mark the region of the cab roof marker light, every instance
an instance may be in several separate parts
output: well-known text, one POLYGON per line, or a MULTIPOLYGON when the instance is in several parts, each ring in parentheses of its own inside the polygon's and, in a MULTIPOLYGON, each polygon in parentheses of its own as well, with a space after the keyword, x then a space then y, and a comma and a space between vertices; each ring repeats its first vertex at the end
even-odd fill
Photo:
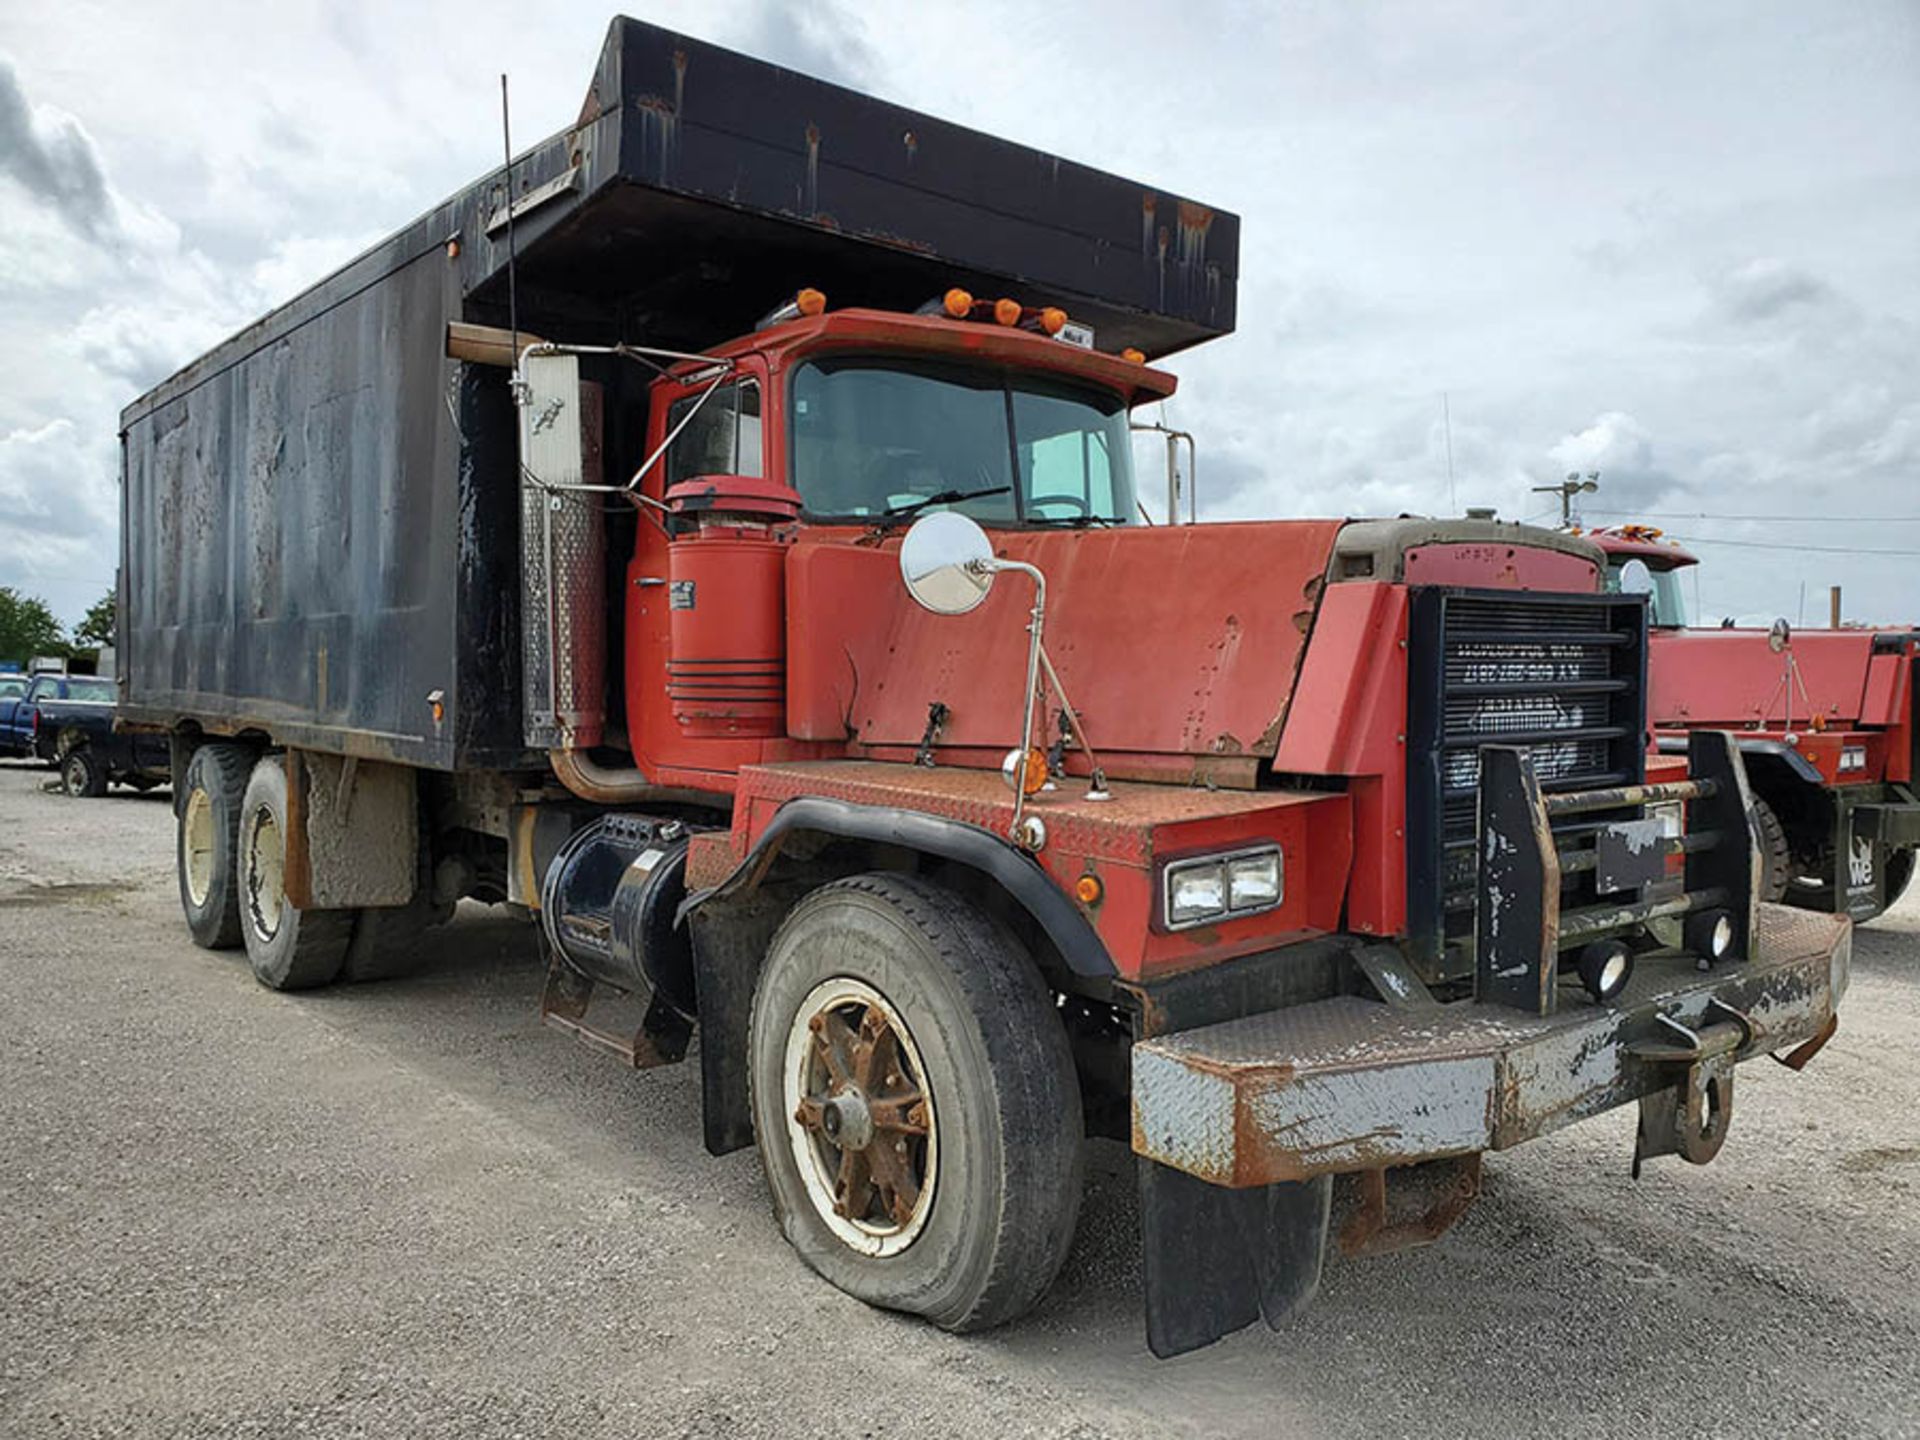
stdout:
POLYGON ((756 332, 801 318, 818 316, 826 310, 826 296, 822 291, 809 287, 802 287, 788 300, 767 313, 754 327, 756 332))
POLYGON ((960 287, 952 287, 940 295, 924 302, 915 311, 915 315, 935 317, 942 316, 953 319, 969 319, 975 304, 974 298, 970 292, 960 287))
POLYGON ((1058 336, 1068 323, 1068 316, 1064 309, 1056 306, 1026 308, 1020 322, 1021 328, 1040 332, 1049 336, 1058 336))
POLYGON ((1120 358, 1130 363, 1137 364, 1144 364, 1147 358, 1142 350, 1132 347, 1127 347, 1120 352, 1120 358))
POLYGON ((1011 327, 1018 324, 1022 317, 1023 311, 1018 301, 1003 297, 993 302, 992 314, 995 322, 1004 327, 1011 327))

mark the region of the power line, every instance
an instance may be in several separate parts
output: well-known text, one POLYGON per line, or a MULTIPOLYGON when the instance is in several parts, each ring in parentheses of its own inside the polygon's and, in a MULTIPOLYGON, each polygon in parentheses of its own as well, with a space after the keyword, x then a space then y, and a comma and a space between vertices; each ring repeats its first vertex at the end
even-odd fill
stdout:
POLYGON ((1680 537, 1689 546, 1716 546, 1781 551, 1792 551, 1850 555, 1901 557, 1920 557, 1920 549, 1901 549, 1774 543, 1728 540, 1715 537, 1701 538, 1688 536, 1680 537))
POLYGON ((1695 520, 1785 522, 1799 523, 1809 521, 1877 524, 1888 522, 1920 523, 1920 516, 1856 515, 1794 515, 1736 514, 1697 512, 1658 512, 1618 511, 1584 507, 1590 515, 1658 520, 1695 520))

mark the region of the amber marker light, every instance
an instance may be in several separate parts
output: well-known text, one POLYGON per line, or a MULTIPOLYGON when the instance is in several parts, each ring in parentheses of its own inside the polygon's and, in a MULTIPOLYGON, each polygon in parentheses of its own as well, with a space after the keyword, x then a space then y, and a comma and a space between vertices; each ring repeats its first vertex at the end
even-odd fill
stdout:
POLYGON ((1010 327, 1019 324, 1023 310, 1018 301, 1007 298, 1002 298, 994 301, 993 314, 995 322, 1002 326, 1010 327))
POLYGON ((826 297, 823 292, 813 288, 802 288, 796 292, 794 304, 800 315, 810 317, 822 314, 826 307, 826 297))
POLYGON ((1039 328, 1046 334, 1050 336, 1058 335, 1067 322, 1068 316, 1063 309, 1056 307, 1046 307, 1041 310, 1039 317, 1039 328))
POLYGON ((1048 778, 1048 766, 1045 754, 1037 748, 1017 749, 1009 751, 1003 760, 1001 768, 1002 777, 1010 788, 1029 796, 1039 793, 1045 785, 1048 778))
POLYGON ((1103 895, 1103 886, 1098 877, 1092 874, 1084 874, 1075 882, 1075 895, 1083 905, 1092 906, 1098 903, 1103 895))
POLYGON ((1145 364, 1146 357, 1143 352, 1136 348, 1129 347, 1122 350, 1120 358, 1128 362, 1136 364, 1145 364))
POLYGON ((945 292, 941 303, 947 315, 957 319, 964 319, 970 314, 974 303, 972 295, 962 288, 954 287, 945 292))

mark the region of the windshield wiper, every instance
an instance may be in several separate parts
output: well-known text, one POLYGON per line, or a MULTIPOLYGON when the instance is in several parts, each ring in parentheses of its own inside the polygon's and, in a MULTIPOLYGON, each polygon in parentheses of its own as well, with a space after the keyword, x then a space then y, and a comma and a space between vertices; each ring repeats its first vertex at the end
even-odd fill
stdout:
POLYGON ((910 516, 928 507, 939 504, 954 504, 973 499, 1011 492, 1011 484, 969 491, 948 490, 888 508, 875 517, 876 522, 910 516))
POLYGON ((1096 514, 1063 516, 1027 516, 1024 523, 1030 526, 1038 526, 1072 528, 1089 528, 1095 526, 1116 526, 1125 523, 1114 517, 1096 514))

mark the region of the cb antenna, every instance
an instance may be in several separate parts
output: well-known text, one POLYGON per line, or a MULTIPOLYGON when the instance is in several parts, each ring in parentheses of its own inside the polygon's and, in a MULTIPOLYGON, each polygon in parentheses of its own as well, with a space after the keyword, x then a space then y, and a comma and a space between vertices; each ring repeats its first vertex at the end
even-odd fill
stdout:
POLYGON ((511 386, 517 403, 521 398, 522 381, 518 371, 519 353, 517 317, 516 254, 514 227, 515 198, 513 180, 514 161, 511 140, 508 76, 503 72, 500 78, 503 145, 505 168, 505 203, 507 250, 507 274, 512 376, 511 386))

